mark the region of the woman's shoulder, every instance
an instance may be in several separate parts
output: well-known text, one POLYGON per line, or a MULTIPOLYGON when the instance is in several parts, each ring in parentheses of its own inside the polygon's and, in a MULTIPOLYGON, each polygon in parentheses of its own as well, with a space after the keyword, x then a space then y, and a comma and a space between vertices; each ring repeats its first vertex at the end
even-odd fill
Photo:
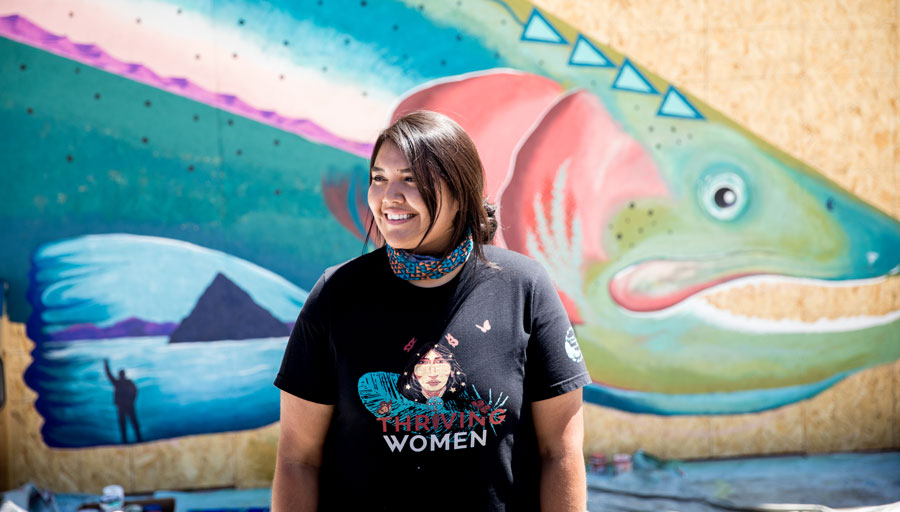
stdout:
POLYGON ((384 248, 380 248, 367 253, 353 258, 327 268, 323 273, 320 279, 323 286, 332 286, 348 282, 358 283, 361 280, 367 280, 385 271, 386 265, 386 257, 384 248))
POLYGON ((532 282, 538 279, 544 278, 547 274, 543 266, 537 261, 530 257, 511 250, 495 246, 489 246, 487 245, 483 247, 486 259, 491 263, 495 272, 507 279, 517 281, 532 282))
POLYGON ((318 279, 306 302, 318 303, 327 302, 333 297, 341 298, 346 297, 347 290, 355 290, 366 289, 373 279, 378 279, 379 274, 384 272, 385 267, 389 271, 386 262, 385 249, 381 248, 327 268, 318 279))
POLYGON ((543 269, 542 265, 531 257, 525 255, 508 249, 486 244, 483 248, 485 256, 487 260, 499 266, 501 271, 506 271, 519 273, 522 272, 530 273, 543 269))

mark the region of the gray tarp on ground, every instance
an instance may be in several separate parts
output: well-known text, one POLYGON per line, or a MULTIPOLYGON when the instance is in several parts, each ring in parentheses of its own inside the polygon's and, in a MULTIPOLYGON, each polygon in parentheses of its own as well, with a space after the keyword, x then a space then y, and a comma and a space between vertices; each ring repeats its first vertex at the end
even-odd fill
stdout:
POLYGON ((794 507, 780 510, 823 510, 821 506, 834 508, 869 507, 900 502, 900 453, 834 454, 827 455, 750 458, 696 462, 662 461, 638 452, 634 457, 634 471, 613 476, 594 473, 588 475, 590 512, 647 511, 718 512, 729 510, 759 510, 766 504, 807 504, 820 506, 807 508, 794 507))

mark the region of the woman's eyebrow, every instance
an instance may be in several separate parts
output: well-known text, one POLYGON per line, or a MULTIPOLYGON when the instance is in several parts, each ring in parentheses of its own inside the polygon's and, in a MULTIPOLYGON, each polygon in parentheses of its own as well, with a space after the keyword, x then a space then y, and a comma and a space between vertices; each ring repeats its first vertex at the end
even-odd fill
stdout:
MULTIPOLYGON (((397 171, 401 173, 408 174, 412 174, 413 172, 411 168, 406 168, 402 169, 398 169, 397 171)), ((372 172, 386 172, 386 170, 376 166, 373 166, 371 169, 372 172)))

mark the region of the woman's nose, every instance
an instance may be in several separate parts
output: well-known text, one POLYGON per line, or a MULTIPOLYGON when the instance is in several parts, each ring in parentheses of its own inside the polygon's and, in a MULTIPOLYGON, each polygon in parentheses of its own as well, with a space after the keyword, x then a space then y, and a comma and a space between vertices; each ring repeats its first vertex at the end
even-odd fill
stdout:
POLYGON ((391 181, 386 188, 384 199, 391 202, 398 202, 402 200, 403 196, 401 186, 399 182, 391 181))

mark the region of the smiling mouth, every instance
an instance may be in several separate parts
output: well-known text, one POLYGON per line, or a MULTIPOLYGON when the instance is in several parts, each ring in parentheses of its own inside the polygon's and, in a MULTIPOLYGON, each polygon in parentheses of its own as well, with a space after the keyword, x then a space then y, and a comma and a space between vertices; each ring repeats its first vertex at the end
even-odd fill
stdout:
POLYGON ((387 213, 385 216, 387 220, 394 221, 399 221, 408 220, 416 215, 411 213, 405 214, 396 214, 387 213))

